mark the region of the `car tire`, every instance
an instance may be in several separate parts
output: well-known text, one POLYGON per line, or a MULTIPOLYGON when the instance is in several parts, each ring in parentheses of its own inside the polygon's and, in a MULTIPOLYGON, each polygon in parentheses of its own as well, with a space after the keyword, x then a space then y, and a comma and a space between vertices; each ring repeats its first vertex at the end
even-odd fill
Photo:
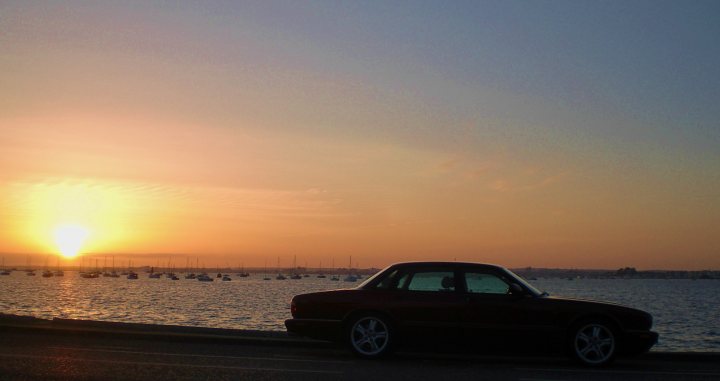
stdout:
POLYGON ((387 318, 374 314, 360 315, 350 320, 347 333, 348 341, 351 350, 357 355, 364 358, 379 358, 385 356, 391 352, 394 335, 390 324, 387 318))
POLYGON ((586 320, 574 325, 570 332, 569 345, 570 353, 574 360, 582 365, 592 367, 600 367, 608 365, 613 362, 619 349, 619 336, 614 325, 602 319, 594 319, 592 320, 586 320))

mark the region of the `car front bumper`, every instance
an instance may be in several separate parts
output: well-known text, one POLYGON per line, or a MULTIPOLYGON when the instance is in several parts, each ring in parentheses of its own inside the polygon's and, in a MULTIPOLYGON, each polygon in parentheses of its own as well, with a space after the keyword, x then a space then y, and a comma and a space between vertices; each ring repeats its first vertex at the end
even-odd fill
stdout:
POLYGON ((624 337, 624 345, 625 351, 629 354, 638 354, 647 352, 653 346, 658 342, 659 336, 657 332, 651 331, 626 331, 624 337))
POLYGON ((289 319, 285 321, 286 329, 290 335, 304 336, 324 340, 336 340, 341 337, 342 329, 342 322, 338 320, 320 319, 289 319))

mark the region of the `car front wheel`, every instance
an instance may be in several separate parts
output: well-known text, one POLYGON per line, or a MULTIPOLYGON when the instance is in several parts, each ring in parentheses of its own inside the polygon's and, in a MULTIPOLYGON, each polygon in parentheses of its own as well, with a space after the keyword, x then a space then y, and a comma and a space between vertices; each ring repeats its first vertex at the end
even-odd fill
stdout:
POLYGON ((611 325, 602 321, 589 321, 576 325, 571 334, 571 352, 574 358, 582 364, 588 366, 603 366, 611 363, 614 359, 618 348, 617 337, 611 325))
POLYGON ((392 334, 391 329, 389 324, 385 318, 374 315, 365 315, 357 318, 352 321, 349 331, 349 341, 351 349, 359 356, 369 358, 378 358, 390 353, 392 334))

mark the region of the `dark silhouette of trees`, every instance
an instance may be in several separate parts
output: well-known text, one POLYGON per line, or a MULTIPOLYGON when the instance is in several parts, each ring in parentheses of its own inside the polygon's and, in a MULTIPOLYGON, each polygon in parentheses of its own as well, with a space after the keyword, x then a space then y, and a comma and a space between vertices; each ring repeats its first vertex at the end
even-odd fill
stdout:
POLYGON ((637 270, 633 267, 626 267, 617 270, 616 273, 617 276, 634 276, 638 274, 637 270))

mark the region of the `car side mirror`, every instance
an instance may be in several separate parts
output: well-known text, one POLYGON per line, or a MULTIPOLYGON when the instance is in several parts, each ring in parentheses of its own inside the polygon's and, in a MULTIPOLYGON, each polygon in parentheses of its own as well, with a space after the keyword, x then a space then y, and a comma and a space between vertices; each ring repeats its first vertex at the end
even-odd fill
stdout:
POLYGON ((524 296, 526 293, 524 289, 519 285, 515 283, 511 283, 509 289, 511 294, 515 296, 524 296))

